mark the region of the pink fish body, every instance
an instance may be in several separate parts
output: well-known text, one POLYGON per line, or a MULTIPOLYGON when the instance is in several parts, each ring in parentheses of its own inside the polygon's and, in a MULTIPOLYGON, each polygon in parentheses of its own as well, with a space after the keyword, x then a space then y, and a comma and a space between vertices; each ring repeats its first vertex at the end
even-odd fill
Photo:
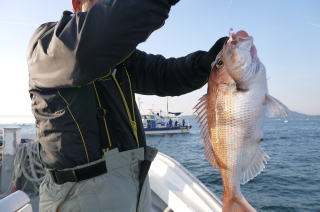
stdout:
POLYGON ((240 184, 244 184, 255 177, 264 169, 269 157, 260 147, 259 143, 263 138, 263 122, 265 114, 273 115, 285 115, 287 110, 285 106, 277 100, 268 94, 266 75, 265 68, 258 58, 256 49, 253 43, 253 38, 243 31, 231 34, 230 38, 212 65, 212 70, 209 78, 207 94, 203 96, 195 107, 195 112, 202 129, 201 133, 204 139, 205 155, 210 164, 219 169, 222 177, 224 189, 223 198, 223 212, 244 211, 256 211, 247 201, 241 193, 240 188, 240 184))

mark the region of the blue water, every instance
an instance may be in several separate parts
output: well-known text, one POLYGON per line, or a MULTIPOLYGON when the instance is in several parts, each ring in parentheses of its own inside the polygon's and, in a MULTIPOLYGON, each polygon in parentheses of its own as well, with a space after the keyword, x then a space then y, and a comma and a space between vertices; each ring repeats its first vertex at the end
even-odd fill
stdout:
MULTIPOLYGON (((320 120, 310 121, 290 121, 286 123, 274 120, 269 120, 265 122, 264 136, 264 140, 261 145, 271 158, 268 163, 265 170, 254 179, 241 187, 242 192, 246 198, 258 211, 271 212, 320 212, 320 120)), ((209 188, 220 197, 222 196, 222 183, 220 175, 218 171, 210 166, 204 158, 201 138, 199 134, 200 129, 196 125, 194 118, 189 119, 193 126, 191 131, 191 135, 180 135, 149 137, 147 140, 148 144, 157 148, 163 152, 174 158, 185 166, 209 188)))
MULTIPOLYGON (((264 140, 261 144, 262 148, 268 153, 271 158, 268 163, 265 170, 257 177, 245 185, 241 186, 241 190, 246 198, 258 211, 267 212, 320 212, 320 120, 290 121, 286 123, 274 120, 269 120, 265 122, 264 136, 264 140)), ((192 124, 191 134, 187 135, 155 136, 146 138, 148 145, 153 146, 172 157, 181 163, 197 177, 210 189, 221 198, 222 192, 222 182, 219 172, 208 164, 204 158, 203 151, 202 142, 196 122, 192 117, 187 117, 188 121, 192 124)), ((26 125, 22 126, 22 137, 34 138, 34 125, 26 125)), ((1 129, 5 125, 0 125, 1 129)))

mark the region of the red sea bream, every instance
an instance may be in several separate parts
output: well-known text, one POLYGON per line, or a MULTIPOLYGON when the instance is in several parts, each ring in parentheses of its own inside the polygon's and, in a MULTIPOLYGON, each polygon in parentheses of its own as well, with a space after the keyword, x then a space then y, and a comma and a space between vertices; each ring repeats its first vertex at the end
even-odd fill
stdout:
POLYGON ((223 212, 246 211, 256 211, 247 201, 241 193, 240 188, 240 184, 244 184, 255 177, 264 169, 269 157, 261 148, 259 145, 263 138, 263 121, 266 113, 272 115, 285 115, 287 110, 285 106, 277 100, 268 94, 265 66, 260 61, 257 55, 256 47, 253 43, 253 38, 244 31, 239 31, 236 33, 230 33, 230 37, 217 57, 216 61, 212 65, 212 70, 209 78, 207 94, 203 96, 195 107, 195 113, 202 129, 201 133, 204 139, 205 155, 210 164, 219 169, 222 177, 224 189, 223 198, 223 212))

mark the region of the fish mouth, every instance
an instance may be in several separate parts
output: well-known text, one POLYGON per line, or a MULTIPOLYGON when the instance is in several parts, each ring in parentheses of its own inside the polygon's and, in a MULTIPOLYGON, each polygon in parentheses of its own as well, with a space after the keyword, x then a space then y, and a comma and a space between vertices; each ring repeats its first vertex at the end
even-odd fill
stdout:
POLYGON ((246 31, 242 30, 240 30, 237 32, 236 33, 232 31, 232 28, 229 33, 230 37, 229 42, 232 44, 237 45, 235 44, 240 43, 244 41, 251 40, 253 39, 251 35, 250 37, 249 35, 246 31))
POLYGON ((235 45, 239 42, 249 40, 253 38, 250 36, 249 35, 246 31, 242 30, 241 30, 237 32, 236 33, 231 31, 230 31, 229 35, 230 33, 230 40, 231 40, 230 42, 235 45))
MULTIPOLYGON (((259 60, 257 56, 257 52, 254 44, 253 43, 253 37, 249 35, 246 31, 242 30, 236 32, 230 32, 230 37, 221 52, 219 58, 223 58, 223 63, 231 78, 238 84, 242 84, 246 82, 253 77, 256 73, 259 62, 259 60)), ((245 87, 241 86, 242 90, 245 90, 245 87)))
POLYGON ((252 59, 256 59, 257 57, 257 52, 255 47, 253 44, 253 37, 249 35, 246 31, 242 30, 240 30, 237 32, 233 32, 231 28, 230 33, 229 31, 230 37, 227 43, 229 44, 231 49, 236 48, 240 48, 248 50, 250 52, 252 59))

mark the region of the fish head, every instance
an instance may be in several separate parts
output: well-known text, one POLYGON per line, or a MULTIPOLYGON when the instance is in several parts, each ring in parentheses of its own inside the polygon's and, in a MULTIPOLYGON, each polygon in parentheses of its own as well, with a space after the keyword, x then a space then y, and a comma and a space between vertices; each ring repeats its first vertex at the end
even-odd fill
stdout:
POLYGON ((258 58, 256 49, 253 43, 253 37, 248 35, 248 33, 242 30, 235 33, 233 32, 230 33, 230 37, 220 53, 217 58, 214 65, 219 69, 222 65, 226 72, 227 71, 229 76, 233 79, 236 84, 243 86, 253 78, 259 69, 257 67, 260 63, 258 58))

